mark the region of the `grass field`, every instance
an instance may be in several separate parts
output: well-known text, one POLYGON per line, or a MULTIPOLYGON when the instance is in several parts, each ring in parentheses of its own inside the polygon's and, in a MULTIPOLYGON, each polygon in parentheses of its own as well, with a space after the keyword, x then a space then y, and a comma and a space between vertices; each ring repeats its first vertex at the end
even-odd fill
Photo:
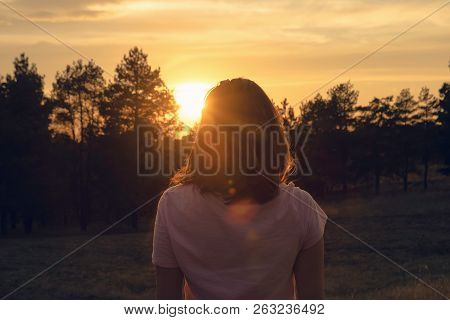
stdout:
MULTIPOLYGON (((321 204, 331 219, 374 247, 446 295, 450 295, 450 189, 441 187, 439 191, 414 191, 406 194, 398 192, 377 196, 355 196, 344 199, 329 200, 321 204)), ((124 233, 104 235, 10 297, 14 299, 153 299, 155 286, 154 268, 151 263, 151 233, 124 233)), ((419 282, 410 275, 368 248, 332 223, 328 223, 325 236, 326 246, 326 297, 330 299, 438 299, 439 295, 419 282)), ((0 240, 0 297, 5 295, 88 239, 88 235, 35 238, 12 238, 0 240)))

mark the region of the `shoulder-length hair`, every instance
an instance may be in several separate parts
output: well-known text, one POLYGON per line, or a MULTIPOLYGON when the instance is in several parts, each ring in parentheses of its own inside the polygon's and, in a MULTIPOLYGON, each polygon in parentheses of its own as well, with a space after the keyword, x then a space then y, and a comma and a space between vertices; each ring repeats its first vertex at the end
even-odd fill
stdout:
POLYGON ((292 162, 289 145, 278 112, 271 101, 260 86, 250 80, 239 78, 223 81, 209 92, 207 96, 193 146, 185 164, 174 176, 171 181, 171 185, 184 184, 194 184, 203 192, 210 192, 220 195, 228 203, 238 199, 250 198, 260 203, 268 202, 279 193, 279 184, 286 181, 292 162))

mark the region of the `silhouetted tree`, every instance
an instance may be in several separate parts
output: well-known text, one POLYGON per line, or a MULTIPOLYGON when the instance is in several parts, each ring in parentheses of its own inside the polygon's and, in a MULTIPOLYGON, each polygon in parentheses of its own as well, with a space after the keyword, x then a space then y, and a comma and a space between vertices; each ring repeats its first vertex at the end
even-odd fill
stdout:
POLYGON ((420 92, 416 111, 413 115, 413 125, 415 125, 415 130, 417 134, 418 152, 423 164, 423 188, 426 190, 428 186, 428 180, 429 162, 436 148, 435 137, 436 139, 436 127, 440 108, 438 99, 431 94, 429 88, 423 87, 420 92))
POLYGON ((440 100, 439 98, 440 110, 438 116, 438 121, 442 124, 440 130, 440 151, 444 158, 444 162, 446 166, 442 171, 444 174, 449 175, 450 173, 450 83, 445 82, 439 90, 440 100))
POLYGON ((391 139, 390 135, 392 127, 393 96, 389 96, 382 98, 373 98, 367 106, 360 106, 356 108, 355 117, 355 127, 357 135, 357 142, 354 146, 356 152, 353 152, 354 166, 359 176, 364 176, 368 173, 373 173, 375 194, 380 192, 380 180, 382 175, 388 173, 389 156, 390 152, 389 148, 391 139))
POLYGON ((160 68, 154 69, 148 64, 147 55, 140 49, 134 46, 116 67, 114 80, 109 86, 107 92, 107 101, 102 109, 102 113, 106 120, 106 127, 113 128, 120 133, 129 131, 136 132, 137 126, 143 124, 151 124, 155 125, 160 124, 162 128, 168 132, 173 132, 179 130, 179 125, 176 112, 178 107, 171 93, 165 85, 160 76, 160 68))
POLYGON ((349 81, 335 86, 328 90, 326 99, 319 94, 312 100, 301 105, 300 115, 301 113, 300 123, 312 128, 306 148, 307 156, 312 166, 313 176, 303 180, 309 181, 313 184, 315 189, 320 189, 319 194, 323 193, 331 187, 336 186, 340 186, 342 191, 346 192, 348 187, 349 177, 349 169, 351 165, 351 148, 354 137, 352 133, 354 129, 353 113, 356 105, 359 93, 349 81))
POLYGON ((357 103, 359 95, 359 91, 355 89, 353 84, 349 82, 345 82, 337 85, 333 87, 327 92, 330 102, 330 106, 331 110, 334 114, 333 116, 337 131, 338 130, 343 131, 347 131, 351 129, 353 122, 353 115, 354 109, 357 103))
MULTIPOLYGON (((28 57, 22 54, 13 61, 14 69, 13 74, 6 77, 6 81, 1 84, 0 100, 2 121, 1 126, 1 137, 2 157, 1 166, 2 176, 0 189, 3 197, 1 210, 10 212, 13 226, 15 225, 16 213, 20 213, 22 218, 25 233, 31 233, 35 217, 43 217, 45 209, 44 194, 47 187, 45 176, 46 155, 48 144, 48 114, 43 102, 44 95, 43 90, 43 77, 39 74, 35 65, 30 63, 28 57)), ((2 217, 6 217, 6 213, 2 213, 2 217)))
MULTIPOLYGON (((399 174, 403 180, 403 188, 405 192, 408 190, 408 177, 410 172, 413 167, 413 155, 417 146, 414 142, 413 134, 415 133, 412 126, 413 116, 416 111, 417 106, 417 102, 414 98, 409 89, 403 89, 396 98, 393 111, 393 122, 396 127, 395 134, 393 138, 398 147, 397 149, 397 153, 394 157, 396 158, 400 160, 398 168, 399 168, 399 174)), ((396 161, 393 157, 392 161, 396 161)))
POLYGON ((288 103, 287 98, 284 98, 279 105, 274 104, 277 109, 279 113, 284 126, 287 130, 291 130, 295 128, 298 124, 298 120, 294 112, 294 108, 288 103))
MULTIPOLYGON (((120 163, 110 164, 116 167, 115 171, 121 176, 121 180, 135 186, 132 193, 129 197, 131 202, 137 202, 144 187, 139 188, 141 181, 136 174, 136 143, 138 139, 138 125, 154 125, 159 127, 164 135, 175 136, 181 127, 177 117, 178 106, 172 94, 161 78, 159 68, 154 69, 148 64, 147 55, 141 49, 134 47, 126 54, 116 68, 113 82, 109 84, 105 95, 106 99, 102 105, 101 112, 105 119, 105 133, 111 137, 110 142, 118 139, 122 140, 127 139, 128 143, 120 144, 127 148, 127 158, 121 158, 122 168, 120 163), (128 164, 123 167, 123 163, 128 164)), ((137 228, 138 217, 136 213, 130 218, 133 228, 137 228)), ((116 179, 111 176, 107 179, 116 179)))
MULTIPOLYGON (((7 200, 5 196, 7 188, 6 183, 6 172, 5 157, 1 157, 4 158, 0 160, 0 225, 0 234, 5 236, 8 232, 8 209, 6 203, 7 200)), ((1 150, 5 150, 6 143, 7 137, 7 123, 8 119, 6 111, 6 98, 7 100, 6 84, 2 75, 0 75, 0 146, 1 150)))
POLYGON ((300 111, 301 116, 299 120, 302 127, 311 127, 311 133, 304 150, 312 168, 312 176, 306 177, 297 177, 297 183, 317 195, 321 196, 328 192, 334 183, 333 179, 330 179, 335 168, 334 163, 328 160, 332 157, 332 149, 328 137, 332 135, 334 128, 332 115, 330 111, 328 100, 324 99, 319 93, 313 99, 302 104, 300 111))
POLYGON ((67 66, 64 71, 57 73, 52 92, 52 99, 53 111, 51 117, 51 128, 55 134, 64 134, 70 137, 77 146, 77 151, 74 150, 74 156, 72 164, 74 181, 77 181, 75 189, 77 196, 75 203, 77 213, 81 229, 86 231, 89 220, 90 194, 93 142, 95 137, 102 131, 103 124, 103 120, 99 112, 99 107, 102 100, 104 87, 105 83, 102 69, 96 65, 91 61, 85 64, 80 59, 71 65, 67 66))
POLYGON ((345 193, 347 190, 349 175, 349 168, 351 164, 351 149, 353 136, 350 132, 354 129, 353 120, 353 113, 359 97, 359 91, 355 90, 353 84, 346 82, 337 85, 328 90, 329 102, 335 125, 335 133, 336 155, 335 160, 338 165, 337 174, 345 193))

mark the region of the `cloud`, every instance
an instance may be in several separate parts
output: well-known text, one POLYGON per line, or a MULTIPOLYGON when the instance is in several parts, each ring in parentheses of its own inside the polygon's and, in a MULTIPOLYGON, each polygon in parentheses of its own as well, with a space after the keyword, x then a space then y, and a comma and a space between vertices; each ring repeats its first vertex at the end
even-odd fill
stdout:
POLYGON ((35 21, 46 22, 61 22, 73 20, 81 20, 97 18, 101 16, 104 12, 90 7, 98 5, 115 4, 122 2, 120 0, 79 0, 75 1, 61 0, 42 0, 38 1, 32 0, 16 0, 14 1, 8 1, 8 4, 26 15, 35 21))

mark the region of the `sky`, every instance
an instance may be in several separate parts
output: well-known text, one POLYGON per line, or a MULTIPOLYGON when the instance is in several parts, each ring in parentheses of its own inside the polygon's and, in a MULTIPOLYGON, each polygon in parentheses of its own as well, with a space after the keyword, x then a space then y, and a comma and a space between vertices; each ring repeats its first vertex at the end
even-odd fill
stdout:
MULTIPOLYGON (((131 46, 138 46, 148 53, 150 65, 161 68, 162 77, 171 89, 183 83, 196 82, 216 84, 219 80, 243 77, 254 80, 277 102, 286 96, 292 104, 299 101, 346 68, 437 8, 446 1, 386 0, 335 1, 237 0, 218 1, 210 0, 165 0, 151 1, 129 0, 0 0, 7 3, 83 54, 93 59, 107 72, 113 73, 115 66, 131 46)), ((360 103, 365 103, 375 96, 385 96, 398 93, 402 88, 410 88, 416 95, 423 85, 430 87, 435 95, 442 82, 450 80, 449 64, 450 56, 450 4, 333 83, 351 80, 360 91, 360 103)), ((46 88, 50 89, 55 73, 79 57, 47 35, 3 6, 0 1, 0 74, 4 75, 12 70, 12 59, 22 52, 26 52, 45 76, 46 88)))

